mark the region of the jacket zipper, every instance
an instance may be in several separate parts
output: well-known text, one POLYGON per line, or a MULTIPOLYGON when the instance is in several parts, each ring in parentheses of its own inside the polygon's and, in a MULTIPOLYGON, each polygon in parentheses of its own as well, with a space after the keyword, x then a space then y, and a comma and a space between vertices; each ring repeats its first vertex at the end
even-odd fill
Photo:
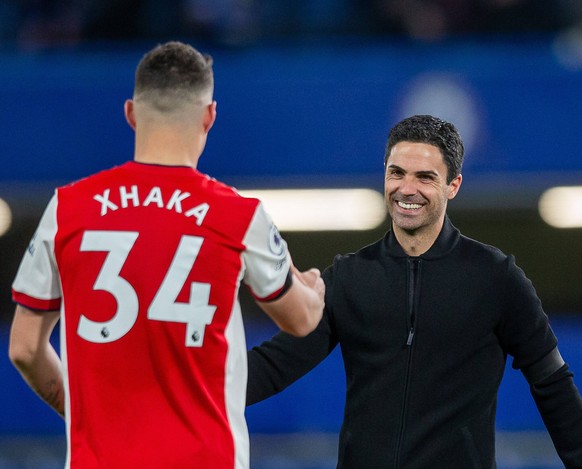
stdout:
POLYGON ((395 455, 394 469, 398 469, 400 462, 400 453, 405 430, 405 419, 407 411, 408 396, 408 392, 412 360, 413 344, 415 330, 416 308, 416 303, 418 287, 420 275, 420 259, 414 258, 409 258, 407 271, 408 277, 407 288, 408 286, 408 320, 409 328, 406 343, 408 355, 403 396, 400 429, 397 440, 395 455))
POLYGON ((409 333, 406 344, 411 347, 414 336, 415 318, 415 306, 416 288, 418 281, 418 276, 420 268, 420 260, 412 258, 413 259, 408 259, 408 267, 409 265, 408 273, 409 277, 408 284, 408 311, 410 323, 409 333))

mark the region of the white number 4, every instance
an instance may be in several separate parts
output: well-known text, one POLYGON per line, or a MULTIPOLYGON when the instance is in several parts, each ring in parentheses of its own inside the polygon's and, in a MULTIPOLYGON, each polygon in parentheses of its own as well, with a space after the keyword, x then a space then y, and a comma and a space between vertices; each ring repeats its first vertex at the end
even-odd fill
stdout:
MULTIPOLYGON (((81 244, 81 251, 104 251, 108 253, 93 288, 106 291, 113 295, 117 303, 117 311, 109 321, 97 322, 81 315, 77 332, 83 339, 96 343, 109 343, 119 339, 129 332, 137 320, 139 308, 138 296, 131 284, 119 275, 138 236, 136 232, 86 231, 81 244)), ((186 346, 199 347, 203 345, 205 328, 212 320, 217 306, 209 305, 210 283, 191 282, 189 303, 176 303, 177 296, 182 289, 195 262, 203 242, 203 237, 183 236, 163 281, 148 310, 147 317, 152 320, 186 323, 186 346)))

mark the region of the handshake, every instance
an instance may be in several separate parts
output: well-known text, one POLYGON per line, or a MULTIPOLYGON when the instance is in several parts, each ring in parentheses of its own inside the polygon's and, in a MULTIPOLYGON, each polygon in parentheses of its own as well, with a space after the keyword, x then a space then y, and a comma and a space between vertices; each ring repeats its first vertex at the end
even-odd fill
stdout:
POLYGON ((325 285, 320 272, 317 268, 312 268, 305 271, 299 271, 292 263, 291 270, 293 280, 291 285, 281 297, 271 302, 259 302, 259 305, 271 318, 281 330, 292 335, 300 337, 306 336, 316 328, 323 315, 325 291, 325 285))

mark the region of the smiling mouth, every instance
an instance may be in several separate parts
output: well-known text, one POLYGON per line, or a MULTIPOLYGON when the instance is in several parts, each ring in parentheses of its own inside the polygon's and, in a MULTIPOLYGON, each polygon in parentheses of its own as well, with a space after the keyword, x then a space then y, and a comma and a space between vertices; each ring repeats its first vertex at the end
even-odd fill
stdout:
POLYGON ((422 206, 421 204, 411 203, 407 203, 399 201, 397 203, 399 207, 400 207, 407 210, 416 210, 422 208, 422 206))

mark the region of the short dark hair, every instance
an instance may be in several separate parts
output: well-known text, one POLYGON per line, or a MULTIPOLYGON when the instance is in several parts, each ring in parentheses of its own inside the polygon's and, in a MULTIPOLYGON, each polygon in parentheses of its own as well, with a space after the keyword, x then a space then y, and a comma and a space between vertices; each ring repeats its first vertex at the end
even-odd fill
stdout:
POLYGON ((386 165, 389 156, 393 147, 398 143, 404 141, 418 143, 423 143, 435 146, 440 149, 444 161, 447 167, 447 185, 460 174, 464 156, 464 148, 462 140, 459 133, 454 125, 439 118, 428 115, 415 115, 404 119, 398 123, 391 129, 386 146, 384 164, 386 165))
POLYGON ((193 98, 199 100, 206 94, 212 94, 214 83, 212 66, 213 61, 211 56, 200 52, 191 46, 177 41, 172 41, 157 46, 144 55, 137 67, 135 75, 134 100, 144 99, 162 111, 168 110, 168 103, 164 104, 164 100, 177 101, 181 99, 193 98))

